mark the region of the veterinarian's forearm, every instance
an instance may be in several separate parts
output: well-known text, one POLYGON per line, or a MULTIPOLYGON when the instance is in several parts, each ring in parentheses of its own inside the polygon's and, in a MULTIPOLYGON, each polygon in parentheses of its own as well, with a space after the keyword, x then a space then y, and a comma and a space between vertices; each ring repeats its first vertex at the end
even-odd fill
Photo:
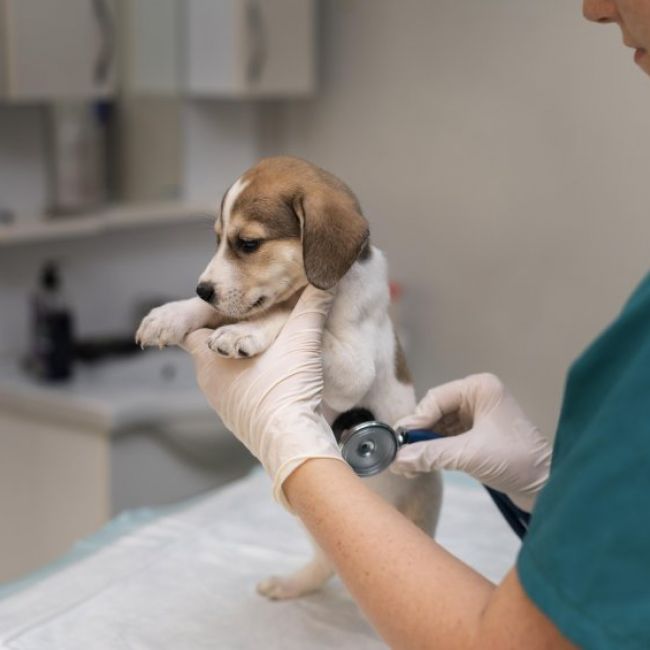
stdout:
POLYGON ((284 482, 285 494, 295 511, 335 565, 341 577, 382 636, 395 648, 422 648, 434 642, 438 648, 474 648, 482 614, 494 590, 492 584, 446 551, 372 491, 341 462, 315 459, 305 463, 284 482))
POLYGON ((338 460, 314 459, 304 463, 285 480, 284 489, 289 502, 320 546, 326 552, 356 600, 391 647, 406 650, 425 648, 477 650, 575 650, 574 646, 534 604, 525 593, 513 568, 497 587, 442 548, 379 496, 367 488, 351 470, 338 460))

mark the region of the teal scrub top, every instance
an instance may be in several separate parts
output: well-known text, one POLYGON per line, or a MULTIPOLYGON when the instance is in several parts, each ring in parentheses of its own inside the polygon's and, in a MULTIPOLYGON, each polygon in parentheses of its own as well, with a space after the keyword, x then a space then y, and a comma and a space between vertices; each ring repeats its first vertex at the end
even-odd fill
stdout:
POLYGON ((631 297, 618 318, 576 361, 569 371, 555 443, 550 478, 537 503, 529 530, 517 561, 518 576, 527 595, 554 623, 566 637, 582 648, 598 650, 650 650, 650 272, 631 297))

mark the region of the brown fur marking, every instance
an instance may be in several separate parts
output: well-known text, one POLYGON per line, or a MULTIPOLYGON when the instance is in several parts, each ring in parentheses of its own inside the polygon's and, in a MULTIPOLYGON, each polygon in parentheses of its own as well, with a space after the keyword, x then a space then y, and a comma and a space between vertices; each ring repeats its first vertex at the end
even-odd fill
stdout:
POLYGON ((394 364, 396 377, 401 383, 408 384, 412 384, 413 380, 405 357, 404 352, 396 332, 394 330, 395 348, 394 364))
POLYGON ((248 183, 237 198, 232 208, 231 220, 235 215, 240 215, 247 220, 262 223, 267 228, 270 239, 299 238, 302 223, 303 258, 307 277, 311 283, 320 288, 326 289, 332 287, 342 277, 361 254, 367 254, 368 224, 362 214, 356 197, 344 183, 328 172, 298 158, 282 156, 263 159, 242 176, 248 183))
POLYGON ((277 239, 300 238, 300 225, 292 209, 288 206, 275 201, 275 204, 262 211, 257 205, 247 213, 251 221, 261 224, 265 232, 264 239, 277 239))

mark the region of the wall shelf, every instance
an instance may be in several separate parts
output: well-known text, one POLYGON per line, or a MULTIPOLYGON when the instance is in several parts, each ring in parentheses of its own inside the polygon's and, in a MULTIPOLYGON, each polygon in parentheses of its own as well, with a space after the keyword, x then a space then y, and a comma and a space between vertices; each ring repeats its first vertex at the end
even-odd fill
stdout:
POLYGON ((213 206, 186 203, 178 201, 117 205, 93 212, 65 217, 45 217, 41 220, 23 224, 14 224, 0 225, 0 248, 56 240, 67 240, 101 235, 106 233, 151 226, 189 222, 202 222, 209 223, 214 217, 217 203, 213 206))

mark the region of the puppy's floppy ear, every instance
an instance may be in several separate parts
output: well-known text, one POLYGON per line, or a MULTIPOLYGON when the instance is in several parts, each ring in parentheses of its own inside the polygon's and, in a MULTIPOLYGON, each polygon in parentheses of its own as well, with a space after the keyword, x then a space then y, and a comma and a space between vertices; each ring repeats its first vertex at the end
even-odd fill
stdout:
POLYGON ((362 215, 355 199, 339 189, 319 188, 308 192, 300 193, 294 198, 293 207, 301 222, 302 230, 303 257, 306 275, 310 283, 320 289, 328 289, 334 286, 349 269, 367 244, 369 236, 368 222, 362 215))

